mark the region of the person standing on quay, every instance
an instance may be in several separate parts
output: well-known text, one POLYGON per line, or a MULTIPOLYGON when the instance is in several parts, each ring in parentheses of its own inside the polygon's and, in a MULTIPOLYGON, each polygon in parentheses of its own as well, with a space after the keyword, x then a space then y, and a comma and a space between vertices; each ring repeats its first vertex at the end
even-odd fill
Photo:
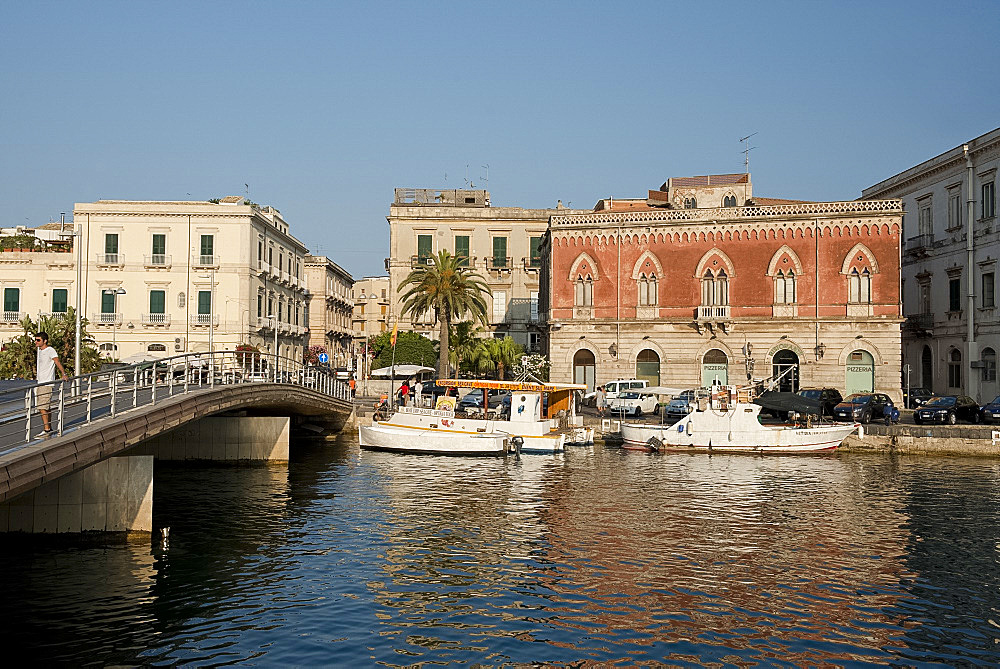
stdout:
POLYGON ((352 375, 349 382, 350 393, 352 400, 356 397, 356 380, 352 375))
POLYGON ((605 393, 604 386, 598 386, 596 391, 595 398, 595 402, 599 416, 603 416, 605 411, 605 393))
MULTIPOLYGON (((49 383, 55 381, 55 371, 57 367, 63 380, 69 379, 55 349, 48 345, 48 335, 44 332, 38 332, 34 338, 36 349, 36 379, 38 383, 49 383)), ((43 432, 36 436, 43 438, 50 436, 52 432, 51 427, 50 409, 53 384, 36 387, 36 403, 43 421, 43 432)))

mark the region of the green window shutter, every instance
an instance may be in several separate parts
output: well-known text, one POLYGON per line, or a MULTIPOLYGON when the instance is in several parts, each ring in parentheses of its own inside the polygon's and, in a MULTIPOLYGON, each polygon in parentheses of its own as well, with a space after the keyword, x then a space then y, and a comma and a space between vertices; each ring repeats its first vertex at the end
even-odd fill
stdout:
POLYGON ((507 251, 507 237, 493 237, 493 267, 506 267, 507 251))
POLYGON ((211 291, 199 291, 198 296, 198 314, 203 315, 211 314, 211 291))
POLYGON ((165 290, 151 290, 149 294, 149 314, 165 314, 165 290))
POLYGON ((119 249, 118 238, 118 234, 105 234, 105 254, 117 254, 119 249))
POLYGON ((113 292, 102 292, 101 307, 101 312, 106 314, 115 313, 115 308, 116 294, 113 292))
POLYGON ((432 235, 418 235, 417 243, 418 257, 422 259, 430 257, 432 254, 432 235))
POLYGON ((68 309, 68 289, 53 289, 52 296, 52 313, 66 313, 68 309))
POLYGON ((470 247, 470 237, 465 235, 455 237, 455 255, 459 260, 458 265, 462 267, 469 267, 470 247))
POLYGON ((152 255, 165 255, 165 242, 166 234, 154 234, 152 237, 152 255))
POLYGON ((531 267, 539 267, 541 264, 541 260, 539 246, 540 248, 541 237, 530 237, 529 240, 529 261, 531 267))
POLYGON ((4 288, 4 311, 11 312, 19 312, 19 305, 20 289, 16 288, 4 288))
POLYGON ((200 243, 201 251, 200 255, 206 256, 210 256, 214 255, 214 235, 201 235, 201 241, 200 243))

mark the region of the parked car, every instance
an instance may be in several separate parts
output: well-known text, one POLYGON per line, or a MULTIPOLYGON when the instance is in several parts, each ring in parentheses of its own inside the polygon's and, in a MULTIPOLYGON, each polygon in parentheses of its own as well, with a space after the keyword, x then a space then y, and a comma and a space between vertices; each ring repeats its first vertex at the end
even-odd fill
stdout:
POLYGON ((1000 396, 998 396, 982 407, 981 414, 984 422, 993 423, 1000 422, 1000 396))
POLYGON ((923 404, 914 414, 914 422, 918 424, 934 422, 954 425, 958 420, 962 420, 973 423, 979 423, 982 418, 981 407, 969 396, 935 396, 923 404))
POLYGON ((687 390, 670 400, 665 409, 665 414, 667 418, 678 419, 682 418, 690 412, 690 404, 696 400, 696 390, 691 390, 687 390))
MULTIPOLYGON (((649 386, 648 380, 632 379, 620 379, 604 384, 607 402, 615 398, 622 392, 638 390, 649 386)), ((588 406, 594 406, 596 401, 596 390, 585 395, 583 399, 584 404, 588 406)))
POLYGON ((834 417, 834 408, 843 401, 841 393, 836 388, 802 388, 796 394, 803 397, 819 401, 822 406, 822 415, 834 417))
POLYGON ((917 409, 934 395, 928 389, 920 387, 915 387, 908 390, 904 389, 903 397, 905 406, 910 409, 917 409))
POLYGON ((856 393, 849 396, 834 407, 833 416, 836 420, 856 421, 867 424, 872 420, 882 420, 884 413, 884 409, 886 405, 894 407, 894 403, 887 395, 880 393, 856 393))
MULTIPOLYGON (((476 389, 466 394, 458 403, 458 410, 472 413, 476 413, 482 409, 482 390, 476 389)), ((504 394, 509 395, 509 391, 488 389, 488 407, 491 411, 501 406, 504 394)))
POLYGON ((658 412, 658 406, 657 397, 653 394, 640 391, 624 391, 608 402, 608 410, 614 414, 621 414, 639 417, 645 413, 650 414, 654 414, 658 412))

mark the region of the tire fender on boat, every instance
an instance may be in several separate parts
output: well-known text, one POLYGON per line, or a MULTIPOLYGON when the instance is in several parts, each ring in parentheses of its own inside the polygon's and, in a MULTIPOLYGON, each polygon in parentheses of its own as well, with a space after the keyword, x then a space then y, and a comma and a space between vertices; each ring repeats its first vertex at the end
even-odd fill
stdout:
POLYGON ((691 420, 687 420, 685 428, 685 432, 689 437, 693 432, 693 425, 691 420))

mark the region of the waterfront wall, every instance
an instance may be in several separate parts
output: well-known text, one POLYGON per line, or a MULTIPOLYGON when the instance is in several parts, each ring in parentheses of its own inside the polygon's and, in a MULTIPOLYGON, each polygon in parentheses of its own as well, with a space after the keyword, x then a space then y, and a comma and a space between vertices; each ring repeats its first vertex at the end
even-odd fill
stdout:
POLYGON ((268 461, 288 461, 290 417, 206 417, 151 439, 131 449, 130 453, 150 455, 160 460, 268 461))
POLYGON ((1000 429, 980 426, 937 426, 933 427, 902 425, 886 426, 872 425, 866 426, 864 437, 860 438, 855 434, 848 437, 840 447, 840 451, 853 452, 873 452, 884 453, 1000 457, 1000 429))

